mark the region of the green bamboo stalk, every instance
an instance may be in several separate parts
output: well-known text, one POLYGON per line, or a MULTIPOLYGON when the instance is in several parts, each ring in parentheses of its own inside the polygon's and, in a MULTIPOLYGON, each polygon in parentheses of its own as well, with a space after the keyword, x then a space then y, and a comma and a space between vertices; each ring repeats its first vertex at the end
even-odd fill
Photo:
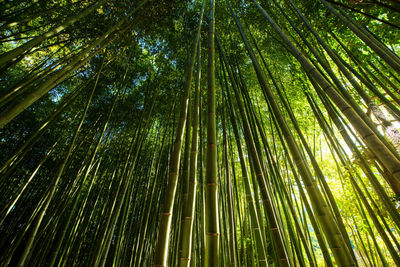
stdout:
POLYGON ((361 30, 354 22, 350 21, 348 17, 346 18, 340 14, 329 4, 324 0, 320 0, 325 7, 337 17, 355 33, 359 38, 375 52, 389 65, 398 73, 400 73, 400 62, 399 58, 388 49, 381 44, 377 43, 369 34, 366 34, 366 31, 361 30))
MULTIPOLYGON (((252 60, 253 66, 257 74, 258 79, 266 98, 270 104, 275 117, 281 129, 302 178, 310 198, 312 206, 316 211, 317 217, 320 223, 337 262, 344 266, 354 266, 354 261, 343 237, 340 231, 333 215, 329 209, 321 193, 317 187, 313 178, 310 170, 306 164, 305 160, 299 149, 299 148, 274 98, 274 96, 263 72, 254 54, 249 45, 242 29, 236 18, 238 27, 249 54, 252 60)), ((253 1, 264 15, 274 27, 278 27, 272 20, 256 1, 253 1)), ((298 186, 303 186, 299 184, 298 186)))
MULTIPOLYGON (((199 41, 197 55, 198 66, 195 85, 195 92, 193 108, 192 131, 192 138, 190 160, 190 172, 188 182, 188 195, 186 200, 183 204, 183 219, 182 223, 180 247, 179 248, 181 254, 178 266, 188 266, 191 264, 192 260, 190 256, 192 252, 193 236, 194 235, 193 228, 195 209, 197 185, 196 177, 197 175, 198 133, 200 102, 200 90, 201 68, 201 52, 200 39, 199 41)), ((203 7, 205 3, 203 0, 203 7)))
POLYGON ((217 148, 216 125, 216 99, 215 76, 215 49, 214 44, 215 34, 215 0, 211 0, 210 7, 208 46, 208 58, 207 81, 208 89, 207 93, 208 99, 207 130, 207 151, 206 174, 205 180, 206 186, 205 208, 206 212, 206 234, 205 257, 205 267, 218 266, 220 254, 219 253, 219 233, 218 196, 218 179, 217 174, 218 170, 217 163, 217 148))
POLYGON ((24 266, 30 255, 32 251, 32 245, 35 239, 43 219, 51 201, 54 196, 64 170, 75 144, 77 137, 87 113, 90 104, 95 90, 97 86, 97 82, 102 69, 100 67, 96 81, 91 91, 89 96, 79 123, 76 129, 73 137, 68 147, 64 158, 58 169, 55 177, 52 182, 50 186, 50 191, 43 206, 40 209, 40 211, 37 216, 35 224, 34 223, 33 228, 26 245, 20 258, 17 266, 24 266))
MULTIPOLYGON (((266 253, 265 244, 263 237, 263 233, 261 229, 260 223, 258 219, 257 212, 255 205, 254 197, 251 191, 251 187, 250 180, 241 143, 238 128, 235 119, 234 109, 232 105, 229 93, 224 93, 227 95, 230 119, 233 129, 236 141, 237 149, 239 153, 240 165, 241 165, 242 175, 244 181, 245 189, 245 194, 247 202, 248 209, 250 213, 250 218, 255 238, 256 247, 259 266, 264 267, 268 266, 268 261, 266 253)), ((227 82, 225 76, 225 87, 227 90, 227 82)))
POLYGON ((396 179, 400 180, 400 162, 397 158, 379 139, 363 120, 356 113, 342 96, 338 94, 328 82, 307 59, 292 43, 265 11, 255 0, 253 0, 261 12, 267 19, 284 41, 290 51, 297 59, 301 64, 305 70, 321 87, 325 92, 335 103, 349 120, 358 132, 360 136, 362 136, 363 140, 370 150, 377 156, 393 175, 396 179))
POLYGON ((90 6, 80 13, 74 16, 69 18, 58 26, 51 29, 42 35, 37 37, 10 51, 3 54, 0 58, 0 67, 2 67, 9 61, 13 60, 20 55, 30 50, 44 41, 52 37, 62 31, 66 28, 88 15, 96 9, 102 4, 103 4, 104 0, 96 2, 90 6))
POLYGON ((253 140, 251 132, 249 123, 246 116, 241 98, 239 97, 239 93, 236 87, 232 73, 229 67, 227 62, 226 57, 219 42, 218 43, 218 47, 230 79, 232 87, 235 93, 236 101, 238 105, 242 120, 244 131, 244 135, 252 161, 256 173, 256 177, 259 185, 262 196, 265 214, 268 218, 269 226, 274 243, 274 248, 278 251, 277 256, 278 254, 279 260, 275 263, 283 266, 287 266, 289 265, 286 253, 286 249, 281 234, 281 230, 277 221, 273 206, 272 205, 272 198, 264 176, 264 171, 261 166, 256 147, 253 140))
POLYGON ((158 240, 154 256, 154 266, 167 266, 167 257, 169 242, 169 237, 171 229, 171 219, 174 201, 177 185, 179 166, 183 135, 186 124, 186 116, 188 108, 188 100, 191 83, 196 51, 200 34, 201 26, 204 10, 202 7, 197 31, 195 39, 192 46, 191 55, 188 59, 185 71, 185 83, 183 91, 179 122, 176 134, 175 142, 169 169, 168 181, 166 190, 165 199, 162 210, 160 219, 158 240))

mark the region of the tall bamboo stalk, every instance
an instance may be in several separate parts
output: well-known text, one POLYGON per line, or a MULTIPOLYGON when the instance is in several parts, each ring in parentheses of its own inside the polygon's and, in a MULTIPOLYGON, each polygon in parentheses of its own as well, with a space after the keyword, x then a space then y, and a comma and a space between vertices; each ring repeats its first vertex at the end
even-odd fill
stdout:
POLYGON ((188 100, 192 78, 192 74, 194 65, 196 52, 200 37, 200 33, 204 9, 204 5, 203 3, 195 39, 192 46, 191 53, 186 66, 185 73, 185 84, 183 90, 180 114, 180 117, 176 134, 172 156, 170 163, 169 172, 164 204, 162 209, 159 227, 159 232, 157 244, 154 256, 154 266, 167 266, 167 257, 169 242, 169 237, 171 229, 171 222, 175 196, 177 185, 182 143, 183 135, 186 124, 186 119, 188 107, 188 100))
POLYGON ((215 0, 211 0, 210 7, 209 27, 208 46, 208 58, 207 81, 208 88, 207 95, 208 102, 207 127, 207 151, 206 174, 205 180, 206 186, 206 201, 205 205, 206 215, 206 222, 205 226, 206 230, 205 259, 205 266, 209 267, 214 266, 218 266, 219 258, 219 224, 218 205, 217 156, 216 116, 216 99, 215 76, 215 49, 214 45, 215 33, 215 0))

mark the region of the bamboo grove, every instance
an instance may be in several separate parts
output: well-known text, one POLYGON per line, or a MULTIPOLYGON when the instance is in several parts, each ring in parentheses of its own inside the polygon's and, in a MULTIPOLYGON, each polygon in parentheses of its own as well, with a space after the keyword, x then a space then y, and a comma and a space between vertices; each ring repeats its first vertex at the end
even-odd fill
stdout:
POLYGON ((329 0, 245 0, 160 1, 146 0, 99 1, 53 0, 0 0, 0 266, 301 266, 400 266, 400 2, 396 0, 361 1, 329 0))

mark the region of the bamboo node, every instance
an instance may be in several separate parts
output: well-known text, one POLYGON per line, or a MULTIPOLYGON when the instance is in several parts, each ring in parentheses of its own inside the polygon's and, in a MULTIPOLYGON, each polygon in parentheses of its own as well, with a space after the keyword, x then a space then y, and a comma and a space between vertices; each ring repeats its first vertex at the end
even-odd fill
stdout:
POLYGON ((216 183, 206 183, 206 186, 218 186, 218 184, 216 183))
POLYGON ((213 233, 209 232, 207 233, 206 234, 206 235, 215 236, 219 236, 219 233, 213 233))
POLYGON ((171 213, 169 212, 161 212, 161 215, 171 215, 171 213))
POLYGON ((350 106, 346 106, 345 108, 341 110, 343 114, 346 110, 350 109, 350 106))
POLYGON ((364 140, 373 135, 372 131, 371 133, 368 134, 364 136, 362 136, 362 140, 363 138, 364 140))

